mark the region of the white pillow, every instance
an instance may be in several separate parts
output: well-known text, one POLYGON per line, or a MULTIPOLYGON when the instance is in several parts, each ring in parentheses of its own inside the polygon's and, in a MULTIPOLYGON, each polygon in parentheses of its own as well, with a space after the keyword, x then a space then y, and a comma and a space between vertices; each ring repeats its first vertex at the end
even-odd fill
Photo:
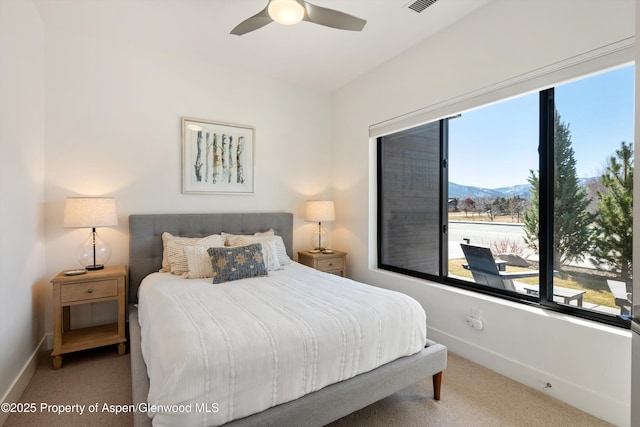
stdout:
POLYGON ((273 229, 269 229, 269 230, 262 232, 258 232, 254 233, 254 236, 273 236, 275 235, 275 231, 273 229))
POLYGON ((212 235, 202 238, 193 238, 177 237, 165 232, 163 235, 163 241, 167 241, 164 247, 163 260, 163 269, 160 271, 170 271, 172 274, 181 275, 189 272, 189 267, 184 249, 186 246, 202 246, 206 249, 210 247, 224 247, 226 239, 220 235, 212 235), (165 256, 169 267, 165 267, 165 256))
POLYGON ((277 252, 276 241, 277 241, 276 236, 259 236, 233 235, 227 235, 227 245, 232 247, 245 246, 256 243, 260 243, 262 246, 263 257, 268 271, 274 271, 282 269, 277 252))
MULTIPOLYGON (((253 237, 254 236, 272 236, 275 238, 275 242, 276 250, 279 262, 281 266, 287 265, 292 262, 287 253, 285 244, 281 236, 276 235, 273 229, 266 230, 268 231, 254 233, 253 237)), ((233 246, 229 243, 229 239, 241 235, 236 235, 223 232, 220 234, 227 238, 227 245, 233 246)))

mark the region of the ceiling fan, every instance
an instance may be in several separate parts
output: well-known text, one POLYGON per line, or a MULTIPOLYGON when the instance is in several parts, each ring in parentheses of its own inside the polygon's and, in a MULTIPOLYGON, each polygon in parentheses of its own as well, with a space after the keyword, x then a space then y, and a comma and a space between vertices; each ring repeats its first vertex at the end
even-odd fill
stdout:
POLYGON ((296 24, 303 20, 317 24, 338 29, 353 31, 361 31, 364 27, 367 21, 339 11, 314 5, 303 0, 269 0, 268 4, 262 11, 238 24, 229 34, 242 35, 258 29, 274 21, 286 25, 291 25, 296 24))

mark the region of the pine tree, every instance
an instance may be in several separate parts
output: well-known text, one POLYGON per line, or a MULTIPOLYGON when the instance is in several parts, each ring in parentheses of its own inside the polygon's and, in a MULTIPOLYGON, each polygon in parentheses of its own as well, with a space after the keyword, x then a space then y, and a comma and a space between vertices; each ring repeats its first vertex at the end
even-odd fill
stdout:
MULTIPOLYGON (((555 110, 554 117, 554 187, 553 248, 553 258, 554 268, 559 268, 573 261, 582 261, 590 248, 592 233, 590 227, 594 217, 587 209, 590 201, 587 197, 586 190, 580 186, 576 170, 576 162, 571 140, 571 135, 568 124, 563 123, 559 114, 555 110)), ((529 182, 532 187, 531 207, 524 214, 525 228, 525 241, 530 247, 539 252, 538 232, 539 226, 539 178, 534 171, 530 172, 529 182)))
POLYGON ((622 142, 620 149, 616 150, 616 156, 611 157, 601 179, 603 190, 598 192, 598 203, 596 212, 594 245, 592 250, 593 262, 596 267, 607 269, 612 267, 621 273, 623 280, 630 280, 632 276, 632 249, 633 191, 633 144, 622 142))
POLYGON ((590 227, 594 217, 588 210, 590 201, 587 197, 586 190, 580 186, 576 170, 576 162, 571 144, 571 136, 568 125, 562 122, 559 114, 555 110, 554 125, 554 164, 555 168, 554 191, 554 236, 553 240, 554 256, 554 265, 558 266, 567 264, 572 261, 582 261, 590 248, 592 232, 590 227))

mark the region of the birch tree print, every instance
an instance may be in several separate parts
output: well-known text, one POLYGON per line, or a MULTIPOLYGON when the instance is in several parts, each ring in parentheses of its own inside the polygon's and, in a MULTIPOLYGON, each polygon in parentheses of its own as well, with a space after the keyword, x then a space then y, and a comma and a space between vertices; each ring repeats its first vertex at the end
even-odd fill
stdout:
POLYGON ((254 179, 254 128, 241 125, 234 125, 183 118, 183 193, 230 193, 234 192, 243 193, 253 193, 254 179))
POLYGON ((217 182, 218 177, 219 173, 218 171, 220 166, 220 159, 218 143, 217 138, 218 136, 215 132, 213 135, 213 173, 212 180, 213 184, 216 184, 217 182))
POLYGON ((194 165, 196 178, 197 181, 200 182, 202 181, 201 170, 203 165, 201 161, 202 151, 202 131, 198 131, 197 136, 197 153, 196 160, 194 165))
POLYGON ((211 147, 210 138, 210 134, 208 131, 206 134, 206 144, 205 165, 205 182, 208 182, 209 172, 209 161, 208 161, 210 154, 211 147))
POLYGON ((228 177, 228 183, 231 183, 232 178, 233 164, 233 158, 234 160, 233 151, 233 136, 229 136, 229 159, 228 172, 229 170, 228 177))
POLYGON ((236 178, 236 182, 241 184, 244 183, 244 174, 242 157, 242 153, 244 149, 244 137, 240 136, 238 139, 236 155, 237 173, 236 178))
POLYGON ((221 159, 222 165, 222 180, 224 181, 228 173, 227 158, 228 157, 227 150, 227 141, 226 143, 227 135, 223 133, 222 138, 222 145, 221 149, 222 161, 221 159))

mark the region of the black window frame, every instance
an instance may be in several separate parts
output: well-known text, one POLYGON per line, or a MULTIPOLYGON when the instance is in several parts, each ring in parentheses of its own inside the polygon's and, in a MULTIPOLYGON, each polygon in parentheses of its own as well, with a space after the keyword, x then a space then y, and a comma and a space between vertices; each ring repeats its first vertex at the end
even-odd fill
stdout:
POLYGON ((554 191, 554 87, 539 91, 539 200, 539 237, 540 251, 539 255, 540 289, 538 297, 487 287, 480 287, 474 284, 448 276, 448 213, 447 209, 448 191, 448 118, 440 119, 440 153, 441 157, 440 180, 440 231, 439 246, 440 266, 438 276, 383 263, 383 218, 384 196, 381 184, 384 162, 383 147, 384 135, 376 139, 377 166, 377 267, 380 269, 456 287, 554 311, 626 329, 630 329, 630 319, 626 316, 607 314, 570 305, 558 303, 553 300, 553 278, 554 274, 552 248, 553 243, 554 191))

